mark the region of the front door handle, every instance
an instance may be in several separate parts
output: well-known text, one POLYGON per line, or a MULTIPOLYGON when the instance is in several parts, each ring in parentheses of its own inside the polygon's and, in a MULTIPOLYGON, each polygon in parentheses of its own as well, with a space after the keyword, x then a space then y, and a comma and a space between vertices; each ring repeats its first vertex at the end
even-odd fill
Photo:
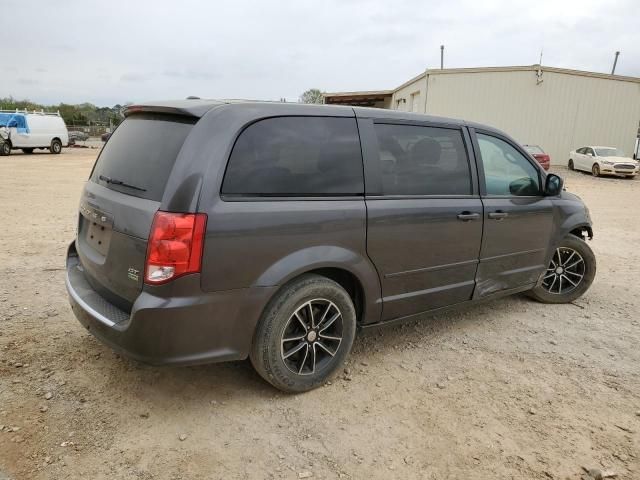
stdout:
POLYGON ((466 211, 463 212, 457 215, 457 218, 462 221, 467 221, 476 220, 480 218, 480 215, 477 213, 473 213, 466 211))
POLYGON ((505 212, 498 210, 499 211, 489 213, 488 216, 489 219, 493 219, 500 220, 505 218, 508 217, 509 213, 505 212))

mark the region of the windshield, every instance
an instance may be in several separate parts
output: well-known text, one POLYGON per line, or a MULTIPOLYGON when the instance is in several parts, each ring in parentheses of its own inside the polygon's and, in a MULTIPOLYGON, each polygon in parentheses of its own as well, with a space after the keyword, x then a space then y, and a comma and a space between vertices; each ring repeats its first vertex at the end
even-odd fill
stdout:
POLYGON ((539 146, 535 145, 525 145, 524 147, 527 152, 531 154, 544 154, 544 152, 539 146))
POLYGON ((165 187, 179 152, 196 120, 173 115, 151 114, 137 114, 127 118, 114 132, 104 147, 96 163, 90 179, 94 182, 126 194, 157 201, 162 199, 165 187))
POLYGON ((616 148, 611 148, 607 147, 601 148, 603 147, 599 148, 595 148, 595 153, 596 151, 597 156, 610 157, 624 157, 624 153, 620 150, 616 148))

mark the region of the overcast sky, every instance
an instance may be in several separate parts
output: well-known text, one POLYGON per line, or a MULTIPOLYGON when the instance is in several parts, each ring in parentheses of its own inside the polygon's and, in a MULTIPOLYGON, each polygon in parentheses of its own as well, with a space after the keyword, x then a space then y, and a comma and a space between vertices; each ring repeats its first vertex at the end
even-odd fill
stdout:
POLYGON ((470 0, 282 1, 114 0, 102 1, 0 0, 1 18, 0 97, 10 95, 47 103, 77 103, 87 101, 103 106, 130 101, 177 98, 193 95, 209 98, 296 99, 304 90, 314 87, 327 91, 392 89, 427 68, 439 67, 439 45, 445 44, 445 68, 536 64, 544 47, 543 65, 609 73, 615 50, 622 51, 616 73, 640 77, 640 13, 637 0, 603 1, 581 0, 470 0))

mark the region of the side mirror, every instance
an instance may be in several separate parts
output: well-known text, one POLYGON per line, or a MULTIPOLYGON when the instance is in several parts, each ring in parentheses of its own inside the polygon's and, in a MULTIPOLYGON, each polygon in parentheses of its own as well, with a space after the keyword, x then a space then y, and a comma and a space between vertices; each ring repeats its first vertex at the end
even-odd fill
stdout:
POLYGON ((563 179, 555 174, 548 174, 546 178, 544 192, 545 196, 558 196, 562 192, 563 186, 563 179))
POLYGON ((509 185, 509 190, 512 195, 517 196, 540 196, 540 191, 539 184, 533 179, 529 177, 524 177, 512 181, 509 185))

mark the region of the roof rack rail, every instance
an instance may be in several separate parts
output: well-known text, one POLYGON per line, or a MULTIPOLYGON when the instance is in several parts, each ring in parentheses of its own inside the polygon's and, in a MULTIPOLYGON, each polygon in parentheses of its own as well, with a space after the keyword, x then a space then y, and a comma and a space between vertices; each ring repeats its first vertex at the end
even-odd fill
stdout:
POLYGON ((8 110, 0 109, 0 113, 5 113, 32 114, 41 115, 56 116, 60 116, 60 112, 59 111, 55 112, 45 112, 45 111, 41 109, 40 111, 34 110, 21 110, 16 108, 15 110, 8 110))

